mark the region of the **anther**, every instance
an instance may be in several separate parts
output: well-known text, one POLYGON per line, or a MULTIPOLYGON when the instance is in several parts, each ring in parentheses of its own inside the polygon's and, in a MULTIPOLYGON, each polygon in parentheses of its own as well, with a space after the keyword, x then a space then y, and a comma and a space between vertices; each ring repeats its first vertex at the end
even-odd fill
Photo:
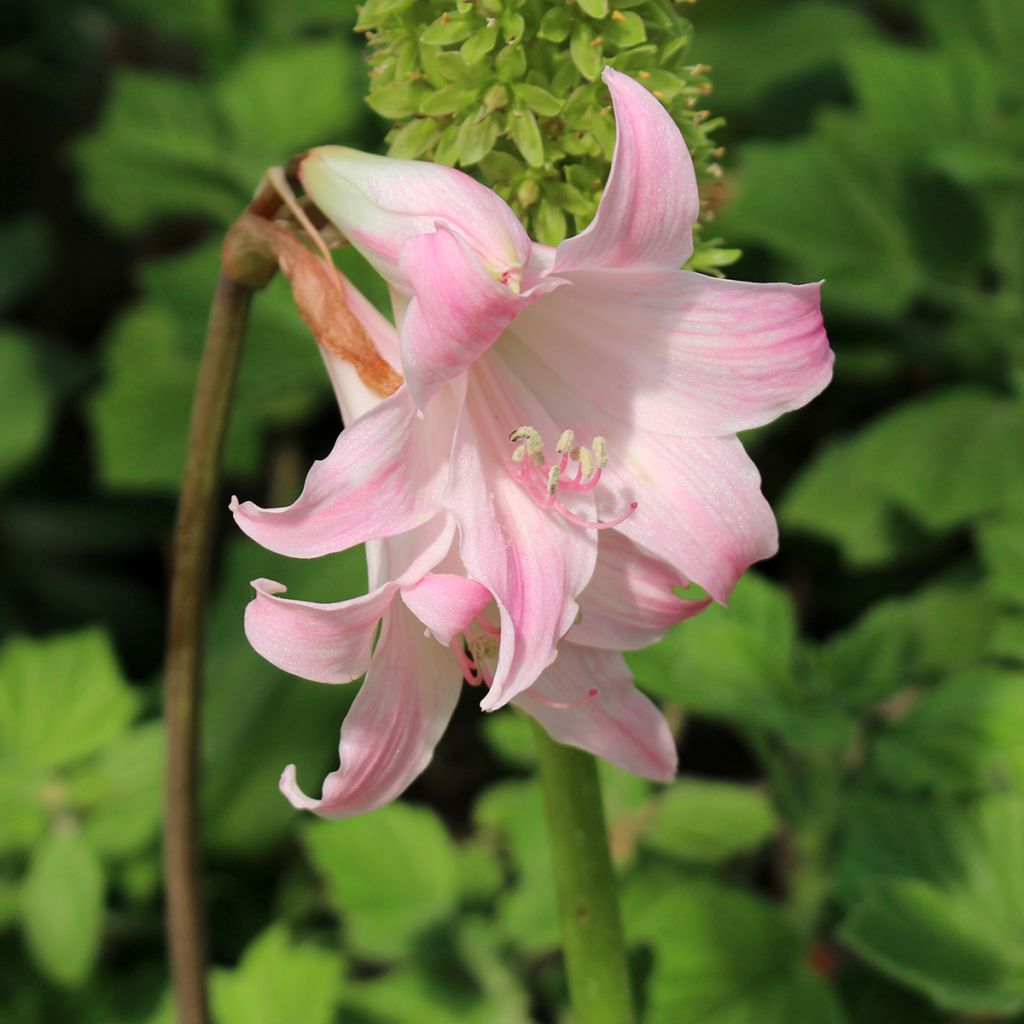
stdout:
POLYGON ((559 466, 552 466, 549 471, 547 481, 547 493, 549 498, 553 498, 558 488, 561 472, 559 466))
POLYGON ((531 698, 548 707, 559 709, 571 709, 580 707, 586 704, 597 695, 598 689, 590 688, 584 697, 572 702, 566 702, 554 701, 540 696, 534 693, 529 689, 525 691, 526 695, 531 698))
POLYGON ((571 429, 566 429, 562 434, 556 447, 557 454, 564 454, 573 446, 574 438, 574 431, 571 429))
POLYGON ((603 469, 607 466, 608 462, 607 444, 605 438, 598 436, 594 436, 592 443, 592 447, 594 458, 599 469, 603 469))
POLYGON ((583 446, 580 446, 576 449, 577 453, 574 457, 579 464, 579 480, 582 481, 588 480, 593 474, 594 470, 594 460, 589 449, 583 446))

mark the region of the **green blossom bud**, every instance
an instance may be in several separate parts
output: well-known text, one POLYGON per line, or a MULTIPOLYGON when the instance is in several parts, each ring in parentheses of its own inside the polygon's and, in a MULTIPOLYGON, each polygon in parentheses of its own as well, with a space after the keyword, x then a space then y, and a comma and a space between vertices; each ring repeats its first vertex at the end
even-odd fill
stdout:
MULTIPOLYGON (((366 33, 371 67, 369 105, 395 124, 387 137, 390 155, 430 160, 463 168, 495 190, 511 205, 533 238, 552 245, 583 229, 594 215, 610 165, 616 135, 608 93, 599 76, 606 63, 642 82, 665 105, 685 136, 702 186, 722 175, 712 134, 721 122, 700 105, 711 92, 707 66, 686 63, 693 28, 672 0, 365 0, 356 29, 366 33)), ((737 254, 699 236, 691 266, 712 271, 733 261, 737 254)))

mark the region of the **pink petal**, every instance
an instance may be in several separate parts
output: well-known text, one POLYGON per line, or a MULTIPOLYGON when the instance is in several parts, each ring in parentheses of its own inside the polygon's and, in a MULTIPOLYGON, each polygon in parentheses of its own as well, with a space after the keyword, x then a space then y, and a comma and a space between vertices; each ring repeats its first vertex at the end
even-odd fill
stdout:
POLYGON ((699 584, 717 601, 724 602, 742 573, 754 562, 774 555, 778 545, 777 527, 772 511, 760 490, 760 475, 737 438, 677 438, 638 431, 620 446, 616 431, 608 432, 612 458, 604 478, 610 486, 599 499, 599 508, 606 504, 606 515, 629 499, 637 501, 637 510, 616 529, 676 569, 681 575, 699 584))
MULTIPOLYGON (((495 596, 500 615, 501 641, 494 683, 480 705, 485 710, 494 710, 533 682, 555 657, 557 643, 573 623, 578 608, 575 599, 592 575, 596 551, 595 531, 570 524, 553 510, 541 508, 514 477, 508 431, 530 424, 547 436, 553 447, 561 432, 501 363, 490 352, 471 369, 466 401, 456 434, 450 483, 445 502, 460 526, 460 551, 468 575, 482 584, 495 596)), ((574 509, 593 521, 593 502, 588 494, 574 509)))
POLYGON ((329 456, 312 466, 298 500, 286 508, 262 509, 250 502, 239 504, 234 498, 231 507, 240 529, 263 546, 292 557, 312 557, 343 550, 367 540, 399 533, 428 520, 438 509, 440 496, 445 483, 447 458, 460 397, 453 390, 436 396, 428 417, 419 418, 409 390, 403 387, 344 429, 329 456))
POLYGON ((332 604, 321 604, 280 598, 287 588, 270 580, 260 579, 252 582, 256 595, 245 611, 245 633, 254 650, 278 668, 304 678, 323 683, 345 683, 357 678, 366 671, 377 625, 399 587, 397 583, 389 583, 362 597, 332 604))
POLYGON ((674 778, 677 767, 677 755, 674 738, 659 709, 633 685, 632 677, 620 653, 583 647, 566 642, 560 646, 558 658, 531 689, 515 698, 514 704, 541 723, 550 735, 558 742, 588 751, 639 776, 666 782, 674 778), (553 708, 552 703, 570 706, 553 708))
POLYGON ((435 164, 381 157, 338 146, 326 146, 311 150, 300 164, 299 175, 307 194, 392 285, 406 286, 398 264, 402 246, 409 238, 434 231, 438 219, 447 223, 470 244, 485 264, 499 276, 503 271, 524 265, 529 253, 529 239, 514 213, 496 194, 461 171, 435 164))
POLYGON ((833 359, 821 318, 819 285, 757 284, 717 279, 688 272, 677 271, 641 274, 583 273, 573 275, 573 286, 559 289, 522 313, 513 329, 544 366, 611 416, 652 431, 677 435, 719 436, 765 424, 782 413, 803 406, 829 383, 833 359))
POLYGON ((421 408, 445 382, 462 373, 494 342, 527 301, 491 275, 467 243, 441 223, 435 232, 410 239, 402 248, 399 265, 414 294, 402 318, 401 337, 402 367, 409 390, 421 408))
POLYGON ((447 647, 459 634, 463 633, 472 621, 492 599, 490 592, 480 584, 461 576, 445 573, 430 573, 413 585, 402 589, 401 596, 406 605, 439 643, 447 647))
POLYGON ((384 619, 381 636, 363 684, 342 726, 339 751, 340 767, 325 778, 321 800, 311 799, 299 789, 293 764, 287 767, 281 777, 281 790, 293 805, 329 818, 342 818, 370 811, 396 798, 426 767, 456 705, 462 681, 452 653, 435 640, 424 636, 421 623, 400 603, 395 603, 384 619))
POLYGON ((598 558, 591 580, 579 598, 582 620, 569 631, 566 638, 577 644, 620 650, 637 650, 658 641, 671 626, 698 613, 709 604, 709 600, 686 600, 676 595, 673 588, 687 585, 688 581, 664 562, 644 551, 617 530, 605 530, 598 536, 598 558))
POLYGON ((592 268, 678 269, 692 253, 692 226, 699 212, 699 199, 692 161, 677 126, 658 100, 632 78, 606 67, 602 76, 611 93, 615 113, 617 136, 611 171, 594 221, 579 235, 560 244, 554 267, 555 273, 592 268))

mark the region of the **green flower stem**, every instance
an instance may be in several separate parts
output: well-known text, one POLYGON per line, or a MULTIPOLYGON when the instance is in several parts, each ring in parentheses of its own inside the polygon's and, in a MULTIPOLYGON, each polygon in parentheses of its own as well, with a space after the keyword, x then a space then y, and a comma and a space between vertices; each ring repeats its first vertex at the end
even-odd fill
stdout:
POLYGON ((635 1019, 614 873, 612 868, 596 763, 593 756, 555 742, 534 722, 541 782, 546 808, 574 1024, 631 1024, 635 1019))

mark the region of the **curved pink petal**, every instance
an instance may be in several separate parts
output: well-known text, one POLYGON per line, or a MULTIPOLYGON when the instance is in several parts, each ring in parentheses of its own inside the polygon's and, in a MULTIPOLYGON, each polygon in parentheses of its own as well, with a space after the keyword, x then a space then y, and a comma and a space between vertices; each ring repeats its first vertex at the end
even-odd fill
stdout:
MULTIPOLYGON (((490 352, 470 370, 470 384, 456 436, 449 487, 445 501, 460 526, 460 553, 469 576, 484 585, 495 597, 500 614, 501 641, 493 685, 480 704, 484 710, 493 710, 530 685, 555 657, 558 641, 572 624, 578 609, 575 599, 591 577, 596 553, 595 531, 568 522, 554 510, 542 508, 515 478, 508 432, 528 424, 547 436, 552 447, 562 433, 500 362, 490 352)), ((593 499, 584 494, 573 510, 593 521, 593 499)))
POLYGON ((430 573, 413 585, 402 588, 401 597, 406 605, 437 641, 447 647, 459 634, 463 633, 472 621, 492 599, 490 592, 480 584, 461 576, 447 573, 430 573))
POLYGON ((421 409, 445 382, 462 373, 492 344, 528 301, 489 273, 478 256, 462 238, 440 223, 436 231, 411 238, 402 247, 399 266, 414 293, 401 322, 400 340, 403 372, 411 394, 421 409))
POLYGON ((756 284, 718 279, 688 272, 674 271, 642 274, 582 273, 572 275, 573 283, 523 311, 512 329, 548 370, 568 382, 598 408, 646 430, 675 435, 720 436, 761 425, 810 401, 831 379, 833 357, 822 322, 819 285, 756 284))
POLYGON ((656 433, 620 420, 573 389, 575 382, 546 372, 533 351, 518 336, 518 323, 485 358, 507 362, 520 380, 528 380, 542 407, 559 410, 565 422, 583 440, 598 434, 606 439, 609 462, 594 493, 600 518, 610 520, 636 501, 636 510, 615 528, 673 568, 683 577, 704 587, 713 598, 723 602, 743 571, 753 562, 772 556, 777 548, 777 528, 771 509, 761 492, 759 473, 736 437, 677 437, 656 433))
POLYGON ((674 737, 659 709, 634 686, 632 677, 621 655, 616 652, 578 646, 567 642, 561 645, 557 659, 531 689, 515 698, 515 705, 535 718, 555 740, 590 752, 639 776, 665 782, 674 778, 677 767, 677 755, 674 737))
POLYGON ((260 579, 251 583, 257 593, 245 611, 245 634, 255 651, 277 667, 300 677, 323 683, 345 683, 357 678, 365 672, 368 665, 377 624, 391 603, 399 584, 391 582, 362 597, 331 604, 324 604, 280 598, 287 588, 270 580, 260 579))
POLYGON ((397 534, 429 520, 440 507, 440 496, 445 485, 448 454, 461 394, 456 386, 434 397, 429 417, 420 418, 408 389, 403 386, 344 429, 329 456, 312 466, 300 496, 291 506, 264 510, 252 503, 232 501, 231 509, 241 530, 266 548, 292 557, 313 557, 342 550, 371 539, 397 534))
POLYGON ((435 222, 442 219, 464 238, 497 276, 509 269, 522 267, 529 256, 529 239, 514 213, 496 194, 461 171, 437 164, 380 157, 335 145, 312 149, 300 163, 299 176, 308 195, 387 280, 402 288, 406 283, 398 265, 401 248, 409 238, 434 231, 435 222))
POLYGON ((610 174, 594 220, 582 233, 560 244, 554 266, 555 273, 592 268, 678 269, 693 252, 692 227, 699 213, 699 199, 692 161, 677 126, 658 100, 639 83, 607 66, 601 76, 611 92, 615 112, 617 136, 610 174))
POLYGON ((637 431, 621 447, 613 430, 608 438, 614 455, 606 473, 609 489, 599 496, 599 509, 605 504, 609 510, 619 507, 624 496, 637 501, 637 512, 616 528, 705 589, 717 601, 724 602, 742 573, 754 562, 773 556, 778 546, 777 522, 760 489, 760 475, 737 438, 677 438, 637 431))
POLYGON ((434 639, 425 636, 421 623, 398 601, 384 617, 381 635, 364 682, 343 723, 339 749, 340 767, 325 778, 321 799, 311 799, 299 789, 293 764, 287 767, 281 777, 281 790, 293 805, 329 818, 341 818, 368 812, 396 798, 426 767, 457 703, 462 681, 452 653, 434 639))
POLYGON ((663 561, 647 553, 615 529, 602 531, 598 538, 598 556, 594 572, 587 587, 578 598, 581 614, 581 621, 572 627, 566 638, 576 644, 619 650, 637 650, 658 641, 671 626, 700 612, 709 604, 709 600, 687 600, 676 595, 674 588, 687 585, 688 581, 663 561))

